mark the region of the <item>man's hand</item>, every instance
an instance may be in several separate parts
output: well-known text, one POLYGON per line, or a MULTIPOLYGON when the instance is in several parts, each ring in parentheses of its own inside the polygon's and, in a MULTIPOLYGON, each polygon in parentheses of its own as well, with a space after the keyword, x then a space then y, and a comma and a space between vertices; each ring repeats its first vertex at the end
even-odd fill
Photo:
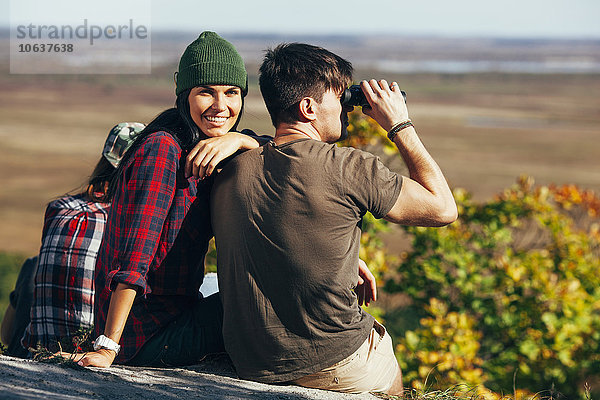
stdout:
MULTIPOLYGON (((402 129, 402 134, 396 135, 393 139, 409 171, 409 177, 404 177, 400 193, 394 205, 384 218, 394 223, 415 226, 443 226, 455 221, 458 217, 456 205, 452 193, 440 168, 427 151, 417 135, 415 128, 411 125, 402 129)), ((396 124, 410 120, 402 92, 395 81, 390 85, 384 80, 377 81, 373 79, 369 81, 362 81, 360 85, 370 107, 363 107, 363 113, 373 118, 384 129, 388 131, 396 124)))
POLYGON ((392 128, 394 124, 405 121, 409 119, 407 107, 400 89, 396 82, 392 82, 390 87, 386 80, 377 81, 373 79, 369 81, 362 81, 360 85, 370 106, 370 107, 362 107, 363 113, 371 117, 384 129, 388 131, 392 128))
POLYGON ((357 294, 359 307, 363 305, 369 306, 370 302, 377 300, 377 296, 376 279, 368 268, 365 262, 361 259, 359 259, 359 278, 358 283, 355 289, 355 293, 357 294))
POLYGON ((246 135, 236 132, 229 132, 222 136, 209 138, 201 141, 192 149, 186 158, 185 173, 185 177, 194 177, 202 179, 211 175, 219 163, 239 150, 244 149, 246 150, 258 147, 259 143, 254 139, 246 135))

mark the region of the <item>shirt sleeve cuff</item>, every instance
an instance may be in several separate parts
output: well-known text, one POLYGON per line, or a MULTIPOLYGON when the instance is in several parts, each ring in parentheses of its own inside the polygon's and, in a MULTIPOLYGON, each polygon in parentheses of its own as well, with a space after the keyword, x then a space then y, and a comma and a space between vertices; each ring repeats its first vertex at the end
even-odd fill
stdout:
POLYGON ((376 219, 380 219, 386 216, 391 210, 397 201, 402 187, 403 181, 403 176, 399 175, 397 177, 397 183, 395 187, 393 195, 389 197, 388 203, 383 206, 382 209, 377 212, 371 212, 376 219))
POLYGON ((137 295, 143 295, 149 292, 146 281, 145 277, 141 274, 137 272, 133 271, 121 271, 117 269, 110 272, 107 276, 107 286, 110 291, 114 291, 119 283, 122 283, 134 286, 136 287, 137 295))

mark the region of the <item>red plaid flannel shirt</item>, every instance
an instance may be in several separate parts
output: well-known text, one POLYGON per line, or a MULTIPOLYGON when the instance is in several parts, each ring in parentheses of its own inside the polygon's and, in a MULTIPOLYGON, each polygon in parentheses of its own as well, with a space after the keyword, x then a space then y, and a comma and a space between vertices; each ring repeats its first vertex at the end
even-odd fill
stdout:
POLYGON ((123 363, 132 358, 149 338, 179 315, 189 309, 197 297, 204 273, 204 258, 212 233, 209 204, 211 180, 206 182, 184 177, 182 150, 173 137, 165 132, 157 132, 148 136, 126 164, 109 213, 104 240, 100 249, 96 271, 96 316, 95 325, 96 335, 103 334, 112 290, 120 283, 126 283, 137 287, 138 293, 120 340, 121 350, 116 359, 116 363, 123 363))

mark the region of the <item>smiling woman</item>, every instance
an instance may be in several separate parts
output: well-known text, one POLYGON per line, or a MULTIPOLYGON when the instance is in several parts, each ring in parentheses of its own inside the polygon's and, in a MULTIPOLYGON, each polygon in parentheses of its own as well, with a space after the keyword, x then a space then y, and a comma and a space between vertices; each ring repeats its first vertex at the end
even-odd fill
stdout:
POLYGON ((190 106, 190 113, 193 120, 200 130, 210 137, 214 137, 221 136, 228 132, 235 124, 241 111, 242 103, 242 96, 240 87, 226 85, 212 85, 208 86, 201 86, 191 89, 188 99, 190 106))
POLYGON ((176 75, 176 107, 163 112, 142 131, 120 165, 117 177, 110 183, 108 193, 113 205, 107 224, 96 267, 95 350, 79 360, 80 365, 106 367, 114 362, 123 364, 153 366, 194 364, 208 353, 224 351, 221 332, 222 310, 219 294, 198 299, 199 286, 203 283, 205 254, 212 235, 208 201, 212 184, 211 175, 220 162, 239 151, 254 148, 268 139, 235 132, 243 107, 243 99, 247 92, 247 74, 242 59, 233 46, 214 32, 204 32, 183 52, 176 75))

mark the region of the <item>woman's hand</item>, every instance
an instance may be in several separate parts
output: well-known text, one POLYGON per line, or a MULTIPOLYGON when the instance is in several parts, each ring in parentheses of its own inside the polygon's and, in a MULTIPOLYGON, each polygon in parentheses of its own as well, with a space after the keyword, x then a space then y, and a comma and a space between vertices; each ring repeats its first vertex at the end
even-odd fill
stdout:
POLYGON ((89 367, 87 366, 105 368, 111 366, 116 356, 116 352, 106 349, 102 348, 96 351, 84 354, 82 357, 77 357, 74 361, 78 363, 80 366, 89 367))
POLYGON ((64 358, 69 359, 81 366, 88 367, 88 366, 95 367, 100 367, 105 368, 111 366, 116 356, 116 352, 106 349, 102 348, 97 351, 85 353, 80 353, 72 354, 74 353, 59 352, 54 354, 54 356, 60 356, 64 358))
POLYGON ((368 307, 371 301, 376 301, 377 297, 376 279, 368 268, 365 262, 361 259, 359 259, 359 278, 357 286, 355 289, 355 293, 357 294, 359 306, 364 305, 368 307))
POLYGON ((246 135, 236 132, 229 132, 222 136, 205 139, 200 141, 190 152, 186 158, 185 173, 186 178, 193 176, 200 179, 204 179, 212 174, 219 163, 239 150, 247 150, 258 147, 259 143, 254 139, 246 135))

